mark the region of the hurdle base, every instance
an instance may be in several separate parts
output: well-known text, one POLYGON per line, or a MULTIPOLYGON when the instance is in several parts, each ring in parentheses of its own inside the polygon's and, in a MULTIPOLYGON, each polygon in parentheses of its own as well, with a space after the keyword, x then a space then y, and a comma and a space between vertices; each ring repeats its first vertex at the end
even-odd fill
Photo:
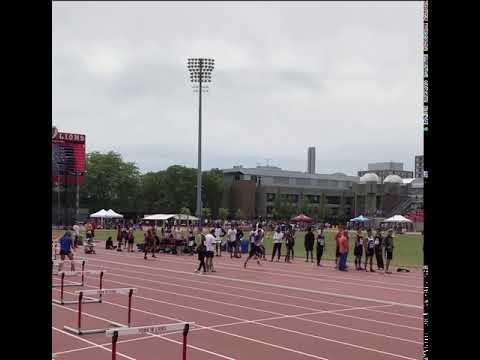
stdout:
MULTIPOLYGON (((63 287, 82 286, 84 286, 84 284, 80 283, 70 283, 68 284, 64 284, 63 287)), ((60 284, 52 284, 52 288, 55 288, 63 286, 60 284)))
MULTIPOLYGON (((84 335, 100 333, 105 333, 107 329, 111 329, 110 328, 92 329, 81 329, 73 328, 69 326, 64 326, 64 330, 65 330, 74 334, 79 335, 84 335)), ((114 322, 110 322, 110 325, 117 327, 122 327, 122 328, 126 327, 125 325, 118 323, 114 322)))
MULTIPOLYGON (((52 299, 52 303, 58 304, 61 305, 65 305, 78 304, 78 300, 66 300, 62 301, 57 299, 52 299)), ((82 301, 83 304, 88 303, 102 303, 102 299, 96 298, 86 298, 82 299, 82 301)))
POLYGON ((78 329, 67 326, 64 326, 64 330, 77 335, 83 335, 101 333, 105 333, 106 329, 105 328, 99 329, 78 329))

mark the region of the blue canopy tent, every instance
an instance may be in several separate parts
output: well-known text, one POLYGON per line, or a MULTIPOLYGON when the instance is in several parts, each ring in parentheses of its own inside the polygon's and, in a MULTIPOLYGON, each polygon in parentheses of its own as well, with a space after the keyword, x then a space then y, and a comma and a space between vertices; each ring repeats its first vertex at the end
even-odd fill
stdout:
POLYGON ((371 220, 367 218, 362 215, 359 216, 350 220, 350 222, 365 222, 371 220))

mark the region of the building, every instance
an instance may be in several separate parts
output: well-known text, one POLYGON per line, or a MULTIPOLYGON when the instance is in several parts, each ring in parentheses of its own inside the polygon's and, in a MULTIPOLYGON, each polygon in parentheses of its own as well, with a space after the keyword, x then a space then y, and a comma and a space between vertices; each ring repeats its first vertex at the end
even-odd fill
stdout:
POLYGON ((307 172, 310 174, 315 174, 316 157, 315 156, 315 147, 309 147, 308 150, 307 172))
POLYGON ((415 178, 423 178, 424 176, 424 156, 422 155, 418 155, 416 156, 415 157, 415 178))
POLYGON ((377 163, 368 163, 368 170, 358 171, 358 176, 361 177, 368 173, 373 173, 380 177, 381 182, 390 175, 397 175, 401 178, 413 178, 414 176, 413 171, 405 171, 403 168, 403 163, 393 162, 381 162, 377 163))

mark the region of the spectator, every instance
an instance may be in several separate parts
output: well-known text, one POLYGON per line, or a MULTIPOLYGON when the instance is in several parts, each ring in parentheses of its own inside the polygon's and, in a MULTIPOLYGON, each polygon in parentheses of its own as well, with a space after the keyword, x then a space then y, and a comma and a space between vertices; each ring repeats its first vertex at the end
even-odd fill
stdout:
POLYGON ((273 262, 274 257, 278 250, 277 262, 281 261, 280 260, 282 243, 284 235, 282 231, 281 230, 280 226, 277 226, 276 230, 273 234, 273 247, 272 256, 270 261, 273 262))
POLYGON ((388 274, 392 274, 389 270, 389 266, 391 261, 393 257, 394 242, 393 239, 393 232, 390 228, 388 231, 384 241, 385 247, 386 256, 385 273, 388 274))
POLYGON ((311 227, 308 227, 305 237, 304 243, 306 254, 306 260, 304 261, 308 262, 309 255, 310 253, 310 258, 312 263, 313 261, 313 248, 315 240, 315 237, 312 231, 311 227))
POLYGON ((380 228, 376 228, 376 233, 374 237, 374 252, 376 257, 377 269, 378 270, 382 270, 384 269, 383 256, 383 250, 382 252, 383 244, 383 240, 380 228))
POLYGON ((340 232, 340 236, 338 237, 339 255, 338 269, 341 271, 347 271, 346 267, 346 263, 348 250, 348 241, 345 232, 340 232))
POLYGON ((320 262, 323 254, 325 243, 325 238, 323 226, 322 229, 321 227, 317 236, 317 239, 316 244, 317 242, 316 250, 317 262, 317 266, 321 266, 320 262))
POLYGON ((110 235, 106 241, 105 245, 107 250, 113 250, 114 248, 112 237, 110 235))
POLYGON ((363 254, 363 240, 364 242, 362 231, 360 228, 357 231, 354 250, 355 262, 356 271, 357 270, 363 270, 361 267, 361 261, 363 254))

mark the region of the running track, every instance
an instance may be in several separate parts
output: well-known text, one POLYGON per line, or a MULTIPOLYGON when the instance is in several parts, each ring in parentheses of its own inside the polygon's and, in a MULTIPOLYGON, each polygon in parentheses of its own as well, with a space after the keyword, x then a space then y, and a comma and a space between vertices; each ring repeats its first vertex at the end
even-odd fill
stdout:
MULTIPOLYGON (((79 249, 76 255, 88 258, 87 270, 105 269, 104 288, 136 287, 138 291, 132 298, 132 326, 174 323, 178 321, 196 322, 188 336, 188 360, 217 360, 224 359, 271 360, 310 359, 333 360, 351 359, 360 360, 405 360, 421 359, 423 351, 423 320, 422 315, 423 283, 421 269, 411 269, 411 273, 396 273, 389 275, 351 271, 343 273, 334 270, 333 263, 327 262, 320 268, 299 258, 293 264, 264 262, 259 267, 254 260, 243 270, 243 259, 231 259, 227 254, 213 259, 217 272, 204 275, 192 273, 198 262, 194 256, 160 254, 158 258, 145 261, 142 254, 101 250, 103 243, 98 243, 96 255, 86 255, 79 249)), ((52 345, 55 360, 111 360, 111 339, 102 334, 77 336, 63 331, 63 325, 76 326, 76 305, 52 305, 52 345)), ((180 360, 182 334, 178 333, 120 337, 117 346, 117 359, 122 360, 129 359, 148 360, 159 359, 180 360)), ((85 328, 108 327, 108 320, 127 324, 127 297, 120 295, 104 295, 104 303, 83 304, 83 322, 85 328)), ((86 276, 86 288, 96 288, 98 284, 97 276, 86 276)), ((65 298, 72 298, 77 287, 66 287, 65 298)), ((53 288, 52 297, 59 298, 59 288, 53 288)))

